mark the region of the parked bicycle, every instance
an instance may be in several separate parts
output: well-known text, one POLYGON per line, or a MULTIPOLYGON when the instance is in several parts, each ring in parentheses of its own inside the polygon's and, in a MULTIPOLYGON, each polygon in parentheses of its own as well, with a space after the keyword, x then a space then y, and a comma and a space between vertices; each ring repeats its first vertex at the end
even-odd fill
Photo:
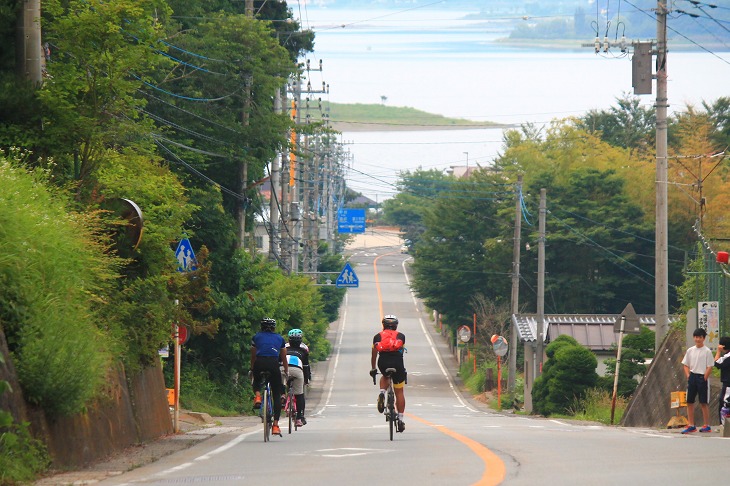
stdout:
MULTIPOLYGON (((386 368, 384 375, 387 380, 388 385, 386 391, 386 404, 384 412, 385 418, 388 423, 390 441, 392 441, 394 436, 394 432, 397 426, 398 414, 395 403, 395 393, 393 385, 392 374, 396 372, 396 368, 386 368)), ((376 385, 376 374, 372 375, 374 385, 376 385)))
POLYGON ((290 435, 292 432, 293 427, 295 431, 298 430, 297 420, 298 414, 296 399, 293 391, 292 382, 295 378, 291 377, 287 381, 287 390, 286 401, 284 406, 284 410, 288 418, 288 430, 290 435))

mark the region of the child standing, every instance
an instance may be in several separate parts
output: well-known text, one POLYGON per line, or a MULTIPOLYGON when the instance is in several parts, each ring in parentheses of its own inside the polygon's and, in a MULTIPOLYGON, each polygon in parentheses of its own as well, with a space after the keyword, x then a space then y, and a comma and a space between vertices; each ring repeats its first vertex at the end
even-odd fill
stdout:
POLYGON ((721 391, 719 397, 719 410, 720 424, 724 425, 726 417, 730 411, 730 337, 725 336, 720 338, 718 348, 716 353, 714 366, 720 370, 721 376, 721 391))
POLYGON ((693 336, 695 346, 688 348, 682 361, 687 379, 687 392, 688 426, 680 433, 685 434, 697 431, 694 421, 694 404, 697 397, 702 411, 704 424, 698 431, 703 432, 712 432, 709 423, 709 376, 714 365, 714 361, 712 353, 704 344, 707 333, 703 328, 694 329, 693 336))

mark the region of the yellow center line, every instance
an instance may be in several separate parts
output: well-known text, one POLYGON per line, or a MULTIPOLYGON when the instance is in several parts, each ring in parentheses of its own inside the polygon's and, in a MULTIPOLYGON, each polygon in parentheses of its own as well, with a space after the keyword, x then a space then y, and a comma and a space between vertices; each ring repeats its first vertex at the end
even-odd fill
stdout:
MULTIPOLYGON (((484 471, 482 477, 474 484, 480 486, 492 486, 500 484, 504 479, 506 475, 506 469, 503 461, 494 453, 486 447, 470 438, 457 433, 443 426, 434 424, 413 414, 405 413, 408 417, 418 421, 437 430, 469 447, 484 463, 484 471)), ((391 252, 376 257, 373 262, 375 280, 381 320, 383 316, 383 309, 382 296, 379 281, 377 267, 377 262, 381 257, 394 254, 396 252, 391 252)))

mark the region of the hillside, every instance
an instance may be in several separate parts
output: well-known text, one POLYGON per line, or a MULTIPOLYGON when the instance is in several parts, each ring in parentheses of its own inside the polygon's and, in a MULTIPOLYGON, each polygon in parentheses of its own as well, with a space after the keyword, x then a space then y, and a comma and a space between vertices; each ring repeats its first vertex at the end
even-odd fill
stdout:
POLYGON ((426 112, 410 107, 396 107, 377 104, 350 104, 330 103, 330 119, 332 128, 340 132, 355 131, 436 130, 453 129, 468 129, 504 126, 493 122, 479 122, 471 120, 452 118, 426 112))

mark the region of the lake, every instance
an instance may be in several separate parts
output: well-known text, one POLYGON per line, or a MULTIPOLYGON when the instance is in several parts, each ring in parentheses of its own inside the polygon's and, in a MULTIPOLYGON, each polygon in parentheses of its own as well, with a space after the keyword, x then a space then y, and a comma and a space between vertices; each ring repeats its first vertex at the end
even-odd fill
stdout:
MULTIPOLYGON (((391 106, 407 106, 444 116, 511 124, 530 123, 541 125, 556 119, 581 115, 591 109, 607 109, 614 105, 616 99, 631 91, 631 58, 619 52, 597 55, 591 47, 581 47, 577 40, 575 49, 560 50, 512 47, 498 41, 507 36, 505 23, 462 20, 471 12, 443 10, 407 9, 400 11, 366 10, 335 10, 309 6, 300 12, 302 25, 316 31, 315 52, 310 58, 314 67, 322 59, 323 71, 309 73, 312 86, 321 86, 323 81, 330 85, 329 101, 345 103, 384 103, 391 106)), ((424 168, 446 169, 454 165, 489 165, 501 148, 502 129, 479 129, 405 132, 344 132, 341 137, 351 154, 348 187, 380 202, 395 193, 394 184, 400 171, 424 168)), ((684 110, 687 104, 698 105, 703 100, 713 101, 721 96, 730 96, 730 52, 672 52, 670 38, 668 60, 670 112, 684 110)), ((642 95, 641 100, 647 107, 654 104, 653 95, 642 95)))

